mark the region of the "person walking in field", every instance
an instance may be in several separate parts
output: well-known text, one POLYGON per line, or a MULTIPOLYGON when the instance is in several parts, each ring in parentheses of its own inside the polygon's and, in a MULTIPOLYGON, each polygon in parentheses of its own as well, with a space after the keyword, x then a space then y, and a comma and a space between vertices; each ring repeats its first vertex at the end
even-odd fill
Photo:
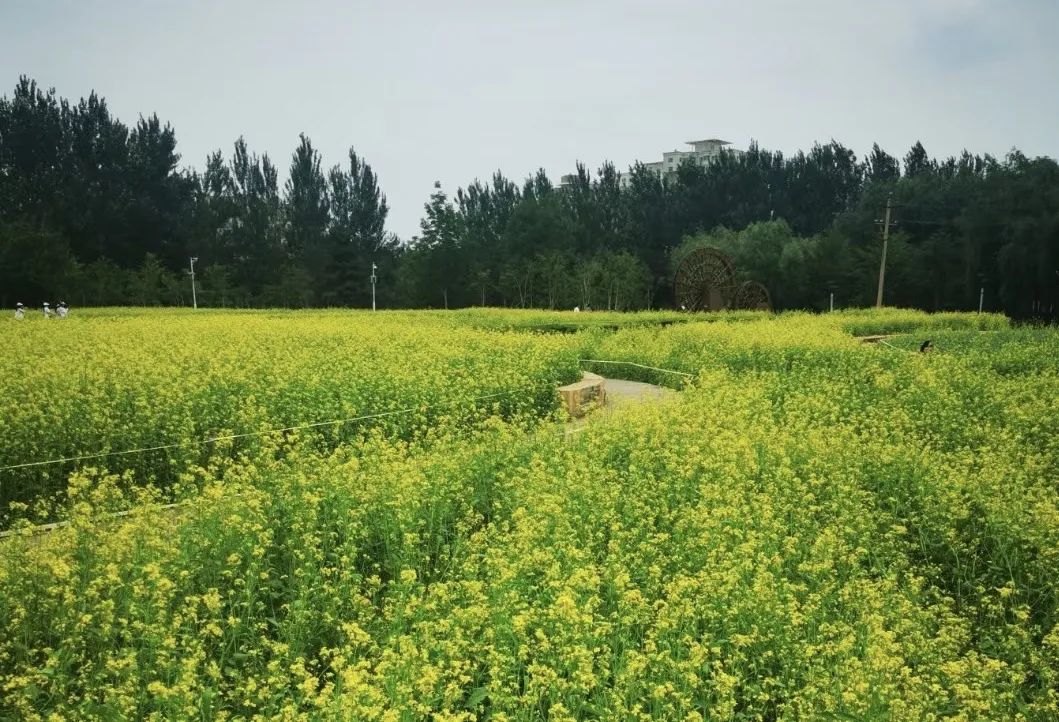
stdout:
POLYGON ((52 311, 48 302, 43 302, 43 315, 46 320, 52 317, 52 311))
POLYGON ((17 302, 15 310, 15 320, 23 320, 25 315, 25 306, 21 302, 17 302))
POLYGON ((57 307, 57 315, 59 319, 64 319, 68 316, 69 308, 65 301, 60 301, 57 307))

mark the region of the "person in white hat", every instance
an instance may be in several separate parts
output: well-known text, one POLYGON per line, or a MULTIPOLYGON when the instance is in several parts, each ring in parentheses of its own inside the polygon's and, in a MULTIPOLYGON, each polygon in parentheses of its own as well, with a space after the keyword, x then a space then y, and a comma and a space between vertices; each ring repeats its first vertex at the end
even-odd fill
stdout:
POLYGON ((52 315, 52 311, 48 302, 43 302, 43 315, 45 319, 51 318, 52 315))
POLYGON ((15 310, 15 320, 23 320, 25 315, 25 307, 23 303, 17 302, 15 310))
POLYGON ((62 319, 66 318, 68 314, 69 308, 65 301, 60 301, 57 307, 56 311, 58 318, 62 319))

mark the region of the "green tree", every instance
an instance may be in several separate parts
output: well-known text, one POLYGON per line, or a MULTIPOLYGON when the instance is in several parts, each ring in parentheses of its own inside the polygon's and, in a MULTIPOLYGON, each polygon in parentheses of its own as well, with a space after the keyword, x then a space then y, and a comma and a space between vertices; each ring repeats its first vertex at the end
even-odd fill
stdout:
POLYGON ((394 253, 393 244, 385 232, 385 222, 389 209, 384 195, 370 166, 350 148, 348 172, 337 165, 329 172, 331 224, 328 231, 333 257, 333 263, 328 283, 337 301, 342 304, 364 306, 370 303, 370 279, 372 264, 394 253))
POLYGON ((165 297, 167 273, 157 257, 153 254, 147 253, 144 258, 142 266, 131 276, 129 289, 130 299, 134 304, 142 306, 150 306, 161 305, 165 297))
POLYGON ((491 292, 499 290, 502 286, 500 275, 507 260, 505 250, 502 245, 502 235, 515 209, 521 201, 521 194, 517 186, 497 171, 488 186, 476 180, 465 189, 457 189, 456 202, 462 235, 461 244, 469 263, 469 278, 481 304, 485 305, 491 292))
POLYGON ((879 145, 874 143, 871 154, 865 160, 864 164, 865 170, 865 181, 871 183, 891 183, 898 180, 900 176, 900 166, 898 160, 881 149, 879 145))
POLYGON ((444 308, 449 309, 450 303, 459 304, 459 292, 468 287, 464 273, 466 267, 461 245, 461 225, 459 216, 441 187, 440 181, 434 181, 434 191, 425 207, 426 216, 421 222, 421 234, 417 242, 426 252, 425 275, 424 281, 432 293, 438 293, 444 308))
POLYGON ((647 265, 627 252, 605 253, 600 260, 602 281, 606 296, 606 309, 620 311, 642 308, 648 305, 648 295, 651 282, 651 275, 647 265))
POLYGON ((129 290, 133 283, 134 271, 127 271, 118 267, 114 262, 103 257, 81 267, 78 282, 78 287, 74 295, 75 302, 85 306, 92 305, 103 306, 127 304, 131 302, 129 290))
POLYGON ((303 308, 312 305, 315 295, 313 288, 313 277, 305 268, 292 261, 287 261, 278 271, 275 282, 269 285, 264 291, 264 299, 267 305, 289 308, 303 308))
POLYGON ((260 156, 250 152, 244 139, 240 137, 235 141, 231 159, 225 165, 219 151, 210 156, 202 178, 199 199, 202 247, 198 254, 206 265, 215 263, 229 268, 233 284, 239 289, 238 295, 247 301, 261 297, 265 288, 277 282, 277 274, 287 257, 283 239, 285 215, 278 189, 277 170, 266 153, 260 156))
POLYGON ((533 305, 533 285, 535 273, 535 265, 532 259, 523 258, 510 261, 502 268, 500 278, 500 287, 505 298, 511 305, 515 305, 521 308, 525 308, 533 305))
POLYGON ((555 249, 547 251, 537 255, 533 263, 534 285, 542 291, 542 301, 547 308, 552 309, 566 306, 575 286, 572 276, 572 269, 573 259, 569 251, 555 249))
POLYGON ((326 285, 332 262, 332 255, 326 234, 329 223, 329 201, 327 184, 321 169, 321 158, 309 139, 303 132, 298 146, 293 153, 285 193, 284 204, 287 223, 285 237, 287 248, 291 258, 297 261, 312 278, 311 287, 315 289, 314 300, 319 304, 336 301, 335 291, 326 285))
POLYGON ((529 258, 551 250, 569 250, 574 242, 573 225, 560 204, 554 196, 548 195, 541 198, 525 199, 512 214, 502 236, 502 244, 509 258, 529 258))
POLYGON ((588 309, 599 304, 595 301, 601 295, 601 289, 607 288, 604 279, 604 267, 602 257, 597 255, 580 259, 576 265, 575 274, 579 295, 581 309, 588 309))
POLYGON ((904 161, 904 173, 906 177, 913 178, 921 174, 933 172, 937 166, 936 162, 930 158, 921 142, 917 141, 912 147, 906 155, 904 161))
POLYGON ((55 300, 60 296, 69 295, 73 289, 78 269, 67 243, 59 234, 46 228, 35 227, 21 222, 0 222, 0 302, 6 308, 18 301, 29 303, 33 301, 55 300))
POLYGON ((233 304, 234 299, 233 286, 228 268, 220 264, 212 264, 205 268, 201 276, 201 298, 205 302, 201 305, 208 305, 218 307, 227 307, 233 304))

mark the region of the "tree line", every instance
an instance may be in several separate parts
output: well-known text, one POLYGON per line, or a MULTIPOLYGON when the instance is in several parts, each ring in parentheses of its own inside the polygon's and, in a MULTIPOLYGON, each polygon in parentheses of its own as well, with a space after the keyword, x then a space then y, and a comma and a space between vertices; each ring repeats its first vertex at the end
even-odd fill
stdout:
POLYGON ((936 310, 976 308, 983 288, 986 307, 1016 316, 1053 316, 1059 308, 1059 167, 1052 158, 1029 158, 1015 149, 1002 159, 967 152, 939 161, 917 142, 900 159, 875 146, 863 159, 835 140, 789 156, 752 145, 744 154, 724 153, 707 167, 688 161, 663 178, 640 163, 621 173, 611 162, 592 172, 582 164, 559 186, 542 170, 519 184, 497 171, 487 183, 476 180, 450 194, 435 183, 416 236, 403 240, 386 231, 388 205, 375 172, 351 147, 344 163, 327 168, 308 137, 300 136, 281 189, 278 168, 266 154, 254 154, 240 137, 228 155, 216 150, 200 170, 179 167, 174 129, 153 115, 124 126, 94 93, 74 104, 22 77, 10 98, 0 98, 0 302, 64 297, 73 304, 190 304, 187 258, 196 256, 201 304, 220 306, 369 306, 372 263, 378 267, 380 306, 452 308, 473 305, 631 309, 671 306, 674 266, 690 247, 707 244, 730 252, 742 277, 765 283, 777 308, 826 309, 832 293, 839 306, 870 305, 875 299, 884 207, 892 204, 885 303, 936 310))
POLYGON ((278 169, 267 154, 253 154, 242 137, 236 140, 228 158, 219 150, 209 155, 201 172, 179 167, 175 130, 152 115, 128 127, 110 113, 105 101, 94 93, 74 104, 22 77, 11 98, 0 98, 0 301, 63 297, 78 305, 191 305, 191 288, 186 272, 190 257, 197 257, 201 304, 220 306, 284 306, 363 305, 371 302, 366 276, 373 259, 391 274, 401 244, 384 229, 389 206, 372 169, 351 147, 345 162, 325 170, 319 153, 304 134, 292 154, 285 183, 280 187, 278 169))

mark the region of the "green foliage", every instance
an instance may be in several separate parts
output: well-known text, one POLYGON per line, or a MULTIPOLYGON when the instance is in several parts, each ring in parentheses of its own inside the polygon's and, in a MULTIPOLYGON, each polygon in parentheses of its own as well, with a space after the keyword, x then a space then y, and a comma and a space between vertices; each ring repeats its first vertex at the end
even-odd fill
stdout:
POLYGON ((752 143, 744 154, 722 152, 705 167, 690 161, 663 177, 640 163, 623 173, 607 162, 594 172, 580 163, 557 187, 542 169, 518 185, 497 171, 487 184, 476 180, 449 196, 437 188, 425 205, 421 236, 402 241, 385 231, 388 208, 377 174, 351 147, 348 167, 335 166, 325 175, 322 157, 302 133, 283 189, 269 156, 254 154, 239 137, 227 162, 218 151, 207 156, 202 173, 177 170, 176 132, 153 115, 124 126, 95 93, 74 105, 23 76, 0 109, 0 302, 75 299, 81 306, 114 303, 189 304, 182 274, 190 255, 228 275, 224 292, 203 295, 205 305, 369 306, 372 268, 376 265, 380 306, 454 308, 466 306, 647 308, 672 306, 673 254, 687 238, 719 244, 737 254, 741 272, 767 284, 777 309, 825 309, 832 293, 839 308, 873 304, 881 250, 880 220, 888 198, 894 203, 884 304, 939 311, 975 309, 984 288, 984 306, 1018 318, 1055 319, 1059 311, 1059 165, 1051 158, 1028 158, 1016 150, 1003 159, 970 154, 935 160, 918 141, 899 161, 876 144, 863 160, 836 140, 785 156, 752 143), (157 284, 163 289, 144 288, 143 270, 155 262, 167 273, 157 284))
MULTIPOLYGON (((441 417, 416 437, 387 426, 321 450, 312 436, 265 439, 252 456, 215 458, 188 471, 185 504, 161 508, 158 497, 102 470, 83 469, 69 477, 65 525, 43 535, 27 529, 0 541, 0 716, 7 718, 392 720, 986 719, 1052 720, 1059 714, 1059 496, 1052 481, 1059 472, 1059 339, 1054 330, 1006 328, 1005 318, 984 314, 928 314, 892 309, 819 315, 713 314, 661 328, 638 323, 679 316, 475 310, 384 314, 386 341, 437 356, 447 378, 464 372, 450 346, 504 377, 495 343, 549 365, 566 340, 590 343, 605 357, 683 368, 696 377, 680 394, 662 403, 615 410, 572 434, 549 424, 441 417), (628 329, 572 337, 453 330, 467 324, 545 324, 574 317, 628 320, 628 329), (860 344, 849 329, 912 332, 888 346, 860 344), (932 354, 903 351, 923 332, 938 341, 932 354)), ((151 313, 200 332, 220 318, 299 348, 308 340, 340 367, 360 346, 338 343, 358 313, 151 313)), ((94 329, 115 332, 138 319, 130 310, 91 313, 94 329)), ((321 373, 290 404, 327 403, 321 373)), ((167 377, 157 376, 155 405, 180 409, 167 377)), ((275 361, 270 345, 241 345, 251 367, 259 353, 275 361)), ((33 345, 34 361, 50 358, 51 348, 33 345)), ((363 366, 363 385, 386 384, 363 366)), ((67 402, 75 391, 56 387, 52 397, 67 402)))
POLYGON ((383 275, 391 271, 386 262, 395 250, 395 241, 385 233, 385 222, 389 209, 374 172, 351 148, 349 152, 349 169, 347 173, 336 165, 329 173, 331 221, 328 230, 332 256, 331 274, 325 281, 334 304, 345 306, 371 306, 370 272, 377 261, 383 262, 383 275))

